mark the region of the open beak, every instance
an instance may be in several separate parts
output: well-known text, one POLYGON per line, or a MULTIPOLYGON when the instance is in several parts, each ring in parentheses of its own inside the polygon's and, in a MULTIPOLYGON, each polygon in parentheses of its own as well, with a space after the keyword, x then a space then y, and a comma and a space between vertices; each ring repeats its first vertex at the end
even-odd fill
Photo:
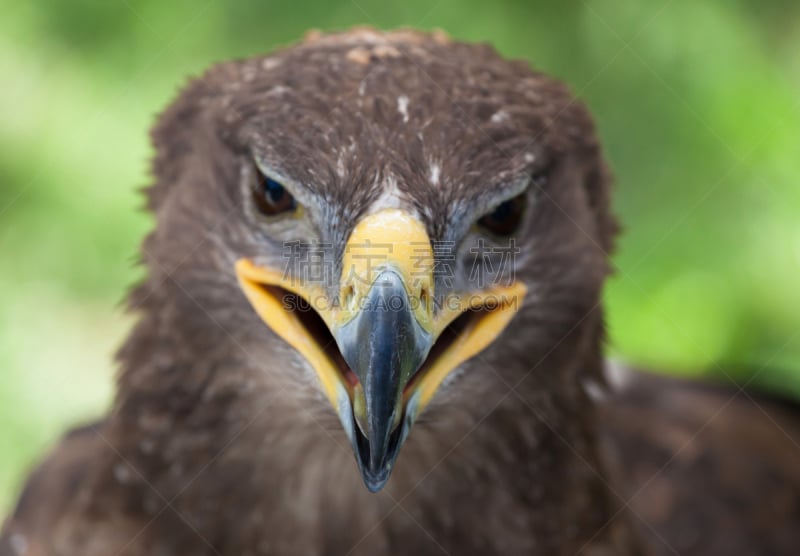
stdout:
POLYGON ((488 346, 509 323, 527 291, 520 281, 464 295, 452 294, 445 299, 434 298, 434 253, 422 222, 401 210, 387 209, 365 217, 354 229, 344 249, 337 299, 329 299, 325 285, 303 281, 301 276, 285 276, 285 272, 260 266, 249 259, 240 259, 235 266, 241 287, 262 320, 306 358, 313 367, 352 444, 365 485, 372 493, 381 489, 387 481, 400 449, 420 411, 429 403, 441 383, 453 369, 488 346))

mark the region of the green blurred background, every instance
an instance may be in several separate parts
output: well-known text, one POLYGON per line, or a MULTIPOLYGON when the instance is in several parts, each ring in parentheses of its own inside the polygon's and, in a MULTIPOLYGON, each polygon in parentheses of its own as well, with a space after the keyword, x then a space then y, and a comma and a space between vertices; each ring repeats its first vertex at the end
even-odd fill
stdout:
POLYGON ((148 182, 148 128, 188 75, 197 74, 214 61, 262 53, 298 38, 309 28, 340 29, 353 25, 441 27, 458 39, 492 42, 506 56, 530 59, 538 67, 566 81, 592 108, 618 181, 615 208, 626 229, 615 258, 617 273, 607 292, 612 356, 669 372, 731 379, 800 399, 800 54, 800 3, 793 0, 653 0, 617 0, 582 2, 416 0, 397 3, 374 0, 311 1, 137 0, 2 0, 0 24, 0 352, 0 516, 8 509, 26 469, 66 426, 99 414, 109 404, 114 368, 110 357, 131 323, 118 306, 126 291, 142 274, 133 263, 138 241, 153 223, 141 210, 139 188, 148 182))

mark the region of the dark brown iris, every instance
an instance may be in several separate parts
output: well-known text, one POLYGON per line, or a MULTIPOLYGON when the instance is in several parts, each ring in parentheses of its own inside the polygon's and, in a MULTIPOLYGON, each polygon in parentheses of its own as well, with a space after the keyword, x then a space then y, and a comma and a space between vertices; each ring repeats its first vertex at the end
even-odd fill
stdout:
POLYGON ((526 204, 526 195, 523 193, 513 198, 505 201, 495 207, 493 211, 485 215, 477 221, 478 225, 484 229, 495 235, 502 236, 507 236, 515 232, 520 225, 526 204))

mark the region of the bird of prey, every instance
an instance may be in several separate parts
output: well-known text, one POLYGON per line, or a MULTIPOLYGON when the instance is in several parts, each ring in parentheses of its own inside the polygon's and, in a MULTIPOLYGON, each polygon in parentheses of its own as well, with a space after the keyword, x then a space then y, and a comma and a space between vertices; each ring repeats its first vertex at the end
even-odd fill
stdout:
POLYGON ((605 364, 601 293, 617 228, 609 207, 610 179, 589 113, 565 86, 519 61, 504 60, 491 46, 459 43, 438 32, 355 30, 330 34, 312 33, 302 42, 262 57, 219 64, 188 83, 154 128, 154 182, 146 198, 157 223, 141 249, 148 276, 129 296, 139 320, 118 356, 120 368, 114 405, 100 422, 69 432, 30 478, 3 530, 0 554, 73 556, 433 554, 486 555, 795 554, 800 542, 800 421, 792 404, 735 397, 731 392, 632 373, 605 364))

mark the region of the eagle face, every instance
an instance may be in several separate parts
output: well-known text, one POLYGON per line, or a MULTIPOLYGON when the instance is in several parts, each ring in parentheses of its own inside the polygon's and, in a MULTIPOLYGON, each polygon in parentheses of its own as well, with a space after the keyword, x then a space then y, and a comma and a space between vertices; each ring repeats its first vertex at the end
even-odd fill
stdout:
POLYGON ((220 64, 192 83, 165 113, 155 131, 157 185, 150 190, 150 201, 160 224, 144 248, 160 268, 168 268, 185 293, 203 306, 211 325, 221 325, 241 348, 258 360, 258 373, 293 375, 287 389, 320 391, 336 412, 353 449, 366 487, 373 492, 383 487, 419 413, 474 403, 474 397, 459 397, 458 371, 481 374, 480 380, 515 382, 594 306, 605 274, 612 224, 607 214, 606 177, 588 115, 563 87, 519 62, 504 61, 490 47, 453 43, 441 36, 405 31, 389 33, 361 30, 318 37, 263 58, 220 64), (479 365, 484 350, 514 354, 514 362, 495 372, 479 365), (224 277, 208 284, 209 267, 224 277), (207 239, 200 250, 185 238, 207 239))

